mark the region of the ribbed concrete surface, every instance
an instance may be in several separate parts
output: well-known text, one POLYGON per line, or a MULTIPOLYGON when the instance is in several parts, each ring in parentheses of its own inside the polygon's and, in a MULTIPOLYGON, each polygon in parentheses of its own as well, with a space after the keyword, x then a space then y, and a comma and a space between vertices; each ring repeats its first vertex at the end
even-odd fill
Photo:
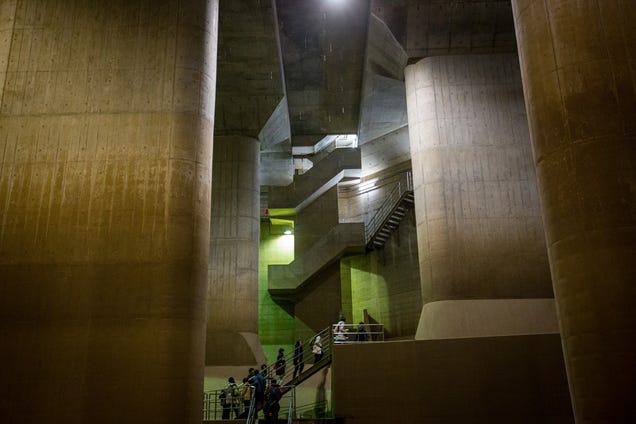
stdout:
POLYGON ((215 84, 216 2, 199 0, 189 2, 169 1, 19 1, 0 1, 0 82, 4 81, 0 111, 0 350, 2 397, 0 401, 0 422, 41 423, 169 423, 200 423, 204 338, 204 294, 209 232, 213 98, 215 84))
POLYGON ((260 346, 252 344, 240 333, 257 334, 258 292, 259 203, 259 141, 254 138, 239 136, 216 136, 214 147, 209 274, 206 349, 206 365, 253 365, 262 354, 254 351, 260 351, 260 346))
POLYGON ((636 418, 636 404, 633 398, 636 391, 636 315, 633 310, 636 297, 636 195, 636 77, 634 71, 636 60, 636 2, 629 0, 563 0, 513 1, 521 66, 535 157, 553 279, 570 385, 578 423, 612 423, 633 422, 636 418))
POLYGON ((515 299, 552 297, 552 292, 526 117, 516 54, 497 55, 450 56, 427 58, 407 67, 405 72, 418 237, 420 272, 424 302, 466 299, 515 299))

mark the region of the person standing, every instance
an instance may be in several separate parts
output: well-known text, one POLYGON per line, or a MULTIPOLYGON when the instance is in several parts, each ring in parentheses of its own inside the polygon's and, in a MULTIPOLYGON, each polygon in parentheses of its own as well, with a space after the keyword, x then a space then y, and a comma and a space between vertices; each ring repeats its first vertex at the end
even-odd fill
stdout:
MULTIPOLYGON (((235 419, 240 415, 239 410, 239 406, 240 390, 233 377, 229 377, 228 384, 225 389, 225 395, 226 405, 234 411, 235 419)), ((225 416, 225 407, 223 412, 225 416)), ((227 412, 229 420, 229 411, 228 414, 227 412)))
POLYGON ((279 350, 274 368, 275 368, 275 373, 281 383, 285 372, 285 368, 286 364, 284 352, 284 348, 280 348, 279 350))
POLYGON ((248 380, 248 378, 244 378, 243 381, 241 397, 243 401, 244 412, 237 418, 247 418, 251 402, 252 394, 252 388, 248 380))
POLYGON ((304 355, 302 342, 299 340, 297 340, 294 350, 294 354, 293 358, 294 368, 293 378, 296 378, 296 376, 301 374, 304 368, 304 360, 303 355, 304 355))
POLYGON ((220 396, 222 409, 222 419, 230 419, 230 412, 233 406, 238 416, 238 411, 235 405, 236 400, 235 397, 235 390, 237 390, 237 386, 233 377, 229 377, 228 382, 226 386, 222 391, 220 396))
POLYGON ((335 325, 334 330, 334 340, 336 343, 340 343, 344 342, 348 339, 346 333, 348 331, 346 327, 346 321, 345 317, 341 317, 340 321, 335 325))
POLYGON ((312 348, 312 352, 314 355, 314 363, 318 363, 322 357, 323 356, 323 352, 321 338, 318 334, 314 341, 312 348))
POLYGON ((256 411, 259 411, 263 407, 266 382, 265 378, 260 374, 258 370, 254 370, 254 374, 252 378, 249 379, 249 383, 254 386, 255 406, 256 411))
POLYGON ((266 391, 265 396, 265 404, 264 408, 265 422, 268 423, 278 423, 278 414, 280 410, 280 406, 279 402, 282 396, 282 388, 274 378, 266 391))
POLYGON ((360 322, 358 325, 357 334, 357 341, 363 342, 368 340, 368 335, 365 326, 364 322, 360 322))

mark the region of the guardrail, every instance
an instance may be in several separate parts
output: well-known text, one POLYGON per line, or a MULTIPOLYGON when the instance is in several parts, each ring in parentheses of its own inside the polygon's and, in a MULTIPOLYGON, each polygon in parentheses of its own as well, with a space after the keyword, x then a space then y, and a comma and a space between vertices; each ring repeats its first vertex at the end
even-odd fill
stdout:
POLYGON ((360 343, 372 341, 384 341, 384 328, 383 324, 333 324, 332 331, 334 343, 339 344, 356 343, 360 343))
MULTIPOLYGON (((334 324, 324 329, 303 343, 303 360, 294 365, 294 352, 290 352, 283 357, 284 361, 284 367, 277 366, 276 361, 259 371, 264 376, 268 386, 274 379, 280 384, 283 395, 279 402, 280 409, 278 417, 285 417, 289 423, 292 418, 323 418, 331 416, 331 411, 327 410, 328 404, 325 400, 318 402, 297 405, 295 397, 295 386, 330 363, 334 344, 360 343, 384 340, 384 324, 334 324), (312 347, 319 336, 322 350, 322 356, 315 356, 312 352, 312 347)), ((232 396, 226 397, 225 388, 204 392, 203 403, 203 421, 230 419, 246 419, 247 424, 255 423, 258 413, 257 407, 263 407, 255 404, 255 387, 250 385, 251 393, 249 406, 244 403, 243 390, 247 383, 237 385, 240 396, 236 397, 232 396)))
POLYGON ((376 213, 365 226, 365 240, 367 244, 383 224, 402 197, 408 192, 413 192, 413 179, 411 171, 407 171, 401 175, 395 186, 387 196, 382 204, 378 209, 376 213))

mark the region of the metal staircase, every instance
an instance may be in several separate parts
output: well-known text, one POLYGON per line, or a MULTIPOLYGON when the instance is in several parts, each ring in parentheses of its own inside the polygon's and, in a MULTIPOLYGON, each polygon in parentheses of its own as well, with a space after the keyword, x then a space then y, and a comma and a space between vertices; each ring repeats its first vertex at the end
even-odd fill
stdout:
POLYGON ((403 175, 389 194, 373 218, 369 221, 365 227, 365 235, 366 245, 369 250, 382 248, 389 238, 393 231, 395 231, 410 209, 414 208, 414 198, 412 172, 408 171, 403 175))

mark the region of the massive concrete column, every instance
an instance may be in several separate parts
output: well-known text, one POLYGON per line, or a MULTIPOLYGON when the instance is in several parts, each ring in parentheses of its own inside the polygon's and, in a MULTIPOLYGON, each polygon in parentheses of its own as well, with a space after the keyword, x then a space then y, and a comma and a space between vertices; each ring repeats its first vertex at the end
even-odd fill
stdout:
POLYGON ((553 332, 558 332, 549 271, 518 64, 515 53, 494 55, 444 56, 423 59, 405 70, 410 141, 413 172, 422 296, 424 304, 416 337, 420 339, 553 332))
POLYGON ((0 81, 4 81, 0 109, 0 341, 0 378, 1 384, 0 423, 200 423, 204 357, 205 296, 208 250, 215 71, 217 2, 208 0, 180 1, 9 0, 0 2, 0 81))
POLYGON ((206 365, 254 365, 264 360, 258 337, 258 263, 260 214, 259 155, 260 144, 257 139, 244 136, 216 136, 214 148, 209 276, 206 351, 206 365))
POLYGON ((636 420, 636 404, 633 398, 636 391, 636 315, 634 311, 636 292, 636 77, 634 72, 636 61, 636 2, 629 0, 550 0, 512 1, 528 115, 537 171, 555 294, 571 393, 577 423, 624 423, 636 420))

